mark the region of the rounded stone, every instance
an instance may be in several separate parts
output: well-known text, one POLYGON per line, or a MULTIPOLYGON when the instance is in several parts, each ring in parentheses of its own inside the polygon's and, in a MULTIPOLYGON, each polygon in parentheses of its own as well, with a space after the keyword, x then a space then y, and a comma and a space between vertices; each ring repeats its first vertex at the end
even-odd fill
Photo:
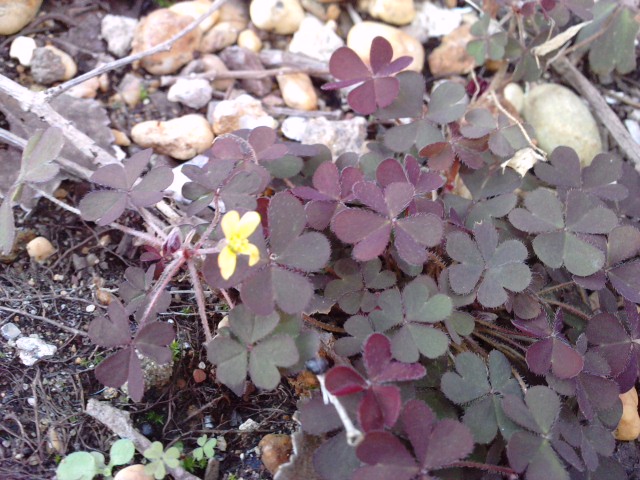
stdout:
POLYGON ((115 476, 113 480, 152 480, 155 478, 151 475, 147 474, 145 470, 145 466, 141 464, 135 464, 126 467, 118 471, 115 476))
POLYGON ((193 109, 199 109, 207 105, 212 97, 213 89, 208 80, 202 79, 179 78, 170 88, 167 94, 167 100, 174 102, 179 102, 193 109))
POLYGON ((371 0, 369 4, 369 14, 374 17, 388 23, 395 25, 405 25, 411 23, 415 17, 416 13, 413 0, 371 0))
POLYGON ((131 138, 135 143, 144 148, 153 148, 156 152, 168 155, 179 160, 187 160, 204 151, 211 146, 214 137, 210 125, 202 115, 191 114, 167 121, 148 121, 137 124, 131 129, 131 138))
POLYGON ((107 42, 108 50, 119 58, 124 57, 130 50, 135 31, 138 24, 138 20, 128 17, 108 14, 104 16, 101 22, 101 37, 107 42))
MULTIPOLYGON (((181 15, 166 9, 159 9, 154 11, 140 21, 136 30, 132 44, 132 54, 140 53, 168 40, 186 28, 194 20, 189 16, 181 15)), ((170 50, 156 53, 140 60, 140 65, 148 72, 155 75, 164 75, 173 73, 191 60, 201 38, 201 30, 195 29, 174 43, 170 50)))
POLYGON ((40 84, 47 85, 60 81, 65 81, 74 77, 77 72, 77 67, 75 62, 70 55, 55 47, 51 46, 45 46, 34 50, 31 62, 31 73, 35 81, 40 84))
MULTIPOLYGON (((194 1, 186 1, 175 3, 169 7, 169 10, 175 13, 188 16, 192 18, 192 21, 198 18, 207 12, 211 6, 211 0, 196 0, 194 1)), ((208 16, 204 21, 199 24, 199 29, 204 33, 214 26, 220 16, 220 10, 218 9, 208 16)))
POLYGON ((283 99, 286 105, 291 108, 308 111, 317 109, 317 105, 318 97, 308 74, 302 73, 291 73, 293 74, 279 75, 277 79, 283 99))
POLYGON ((590 164, 594 156, 602 152, 602 144, 599 131, 595 120, 588 108, 577 95, 567 88, 560 85, 547 83, 538 85, 525 94, 522 114, 526 121, 534 128, 539 147, 549 154, 557 147, 563 145, 573 148, 578 154, 582 167, 590 164))
POLYGON ((237 42, 238 46, 242 47, 255 52, 259 52, 262 48, 262 42, 258 36, 253 30, 248 29, 243 31, 239 34, 237 42))
POLYGON ((397 28, 378 22, 364 21, 353 26, 350 30, 347 37, 347 46, 353 50, 368 64, 371 45, 374 38, 378 36, 384 37, 392 46, 394 55, 394 59, 406 55, 413 57, 413 61, 406 69, 419 72, 423 69, 425 58, 425 53, 424 48, 419 41, 397 28))
POLYGON ((26 246, 27 252, 29 256, 39 263, 43 262, 53 255, 56 251, 55 247, 51 243, 47 238, 40 236, 30 241, 26 246))
POLYGON ((258 445, 261 451, 261 460, 269 472, 273 475, 276 473, 281 465, 288 462, 293 450, 291 438, 289 435, 283 434, 266 434, 260 441, 258 445))
MULTIPOLYGON (((216 54, 204 54, 200 59, 205 72, 227 73, 229 70, 221 59, 216 54)), ((219 91, 226 91, 235 82, 234 79, 217 79, 212 82, 213 88, 219 91)))
POLYGON ((213 128, 216 135, 220 135, 242 129, 251 129, 261 126, 267 126, 273 128, 277 127, 277 121, 263 110, 261 102, 248 95, 244 94, 234 99, 222 101, 218 103, 213 111, 212 120, 213 128))
POLYGON ((506 101, 510 103, 518 113, 521 113, 524 107, 524 92, 522 88, 519 84, 515 83, 509 83, 504 87, 503 91, 503 95, 506 101))
POLYGON ((258 28, 284 35, 292 34, 297 31, 305 15, 299 0, 252 0, 250 7, 250 17, 254 25, 258 28))
POLYGON ((30 22, 36 15, 42 3, 42 0, 0 0, 0 36, 11 35, 18 32, 30 22))
POLYGON ((12 41, 10 48, 9 54, 11 58, 16 58, 22 66, 30 66, 34 51, 37 47, 35 40, 31 37, 19 36, 12 41))

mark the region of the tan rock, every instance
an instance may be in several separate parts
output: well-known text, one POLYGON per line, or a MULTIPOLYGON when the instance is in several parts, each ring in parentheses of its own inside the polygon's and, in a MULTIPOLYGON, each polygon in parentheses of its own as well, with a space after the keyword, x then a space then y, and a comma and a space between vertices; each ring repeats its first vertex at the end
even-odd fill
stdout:
POLYGON ((411 23, 415 17, 416 13, 414 6, 413 0, 372 0, 369 4, 368 10, 370 15, 383 21, 395 25, 405 25, 411 23))
POLYGON ((374 38, 378 36, 382 36, 390 42, 393 48, 394 58, 406 55, 412 56, 413 60, 407 69, 420 72, 424 66, 425 54, 422 44, 414 38, 397 28, 378 22, 365 21, 354 25, 350 30, 347 37, 347 46, 354 50, 365 62, 369 63, 369 57, 371 44, 374 38))
POLYGON ((616 429, 614 432, 614 436, 617 440, 628 441, 633 441, 640 437, 640 417, 638 413, 638 395, 635 387, 619 396, 623 406, 623 411, 622 416, 616 429))
POLYGON ((445 76, 466 74, 472 71, 475 65, 475 61, 467 52, 466 48, 467 44, 473 37, 470 32, 470 25, 464 24, 443 37, 441 44, 431 52, 428 58, 429 67, 432 74, 437 77, 445 76))
POLYGON ((118 471, 115 476, 113 480, 154 480, 153 475, 150 475, 145 472, 145 466, 140 464, 135 464, 126 467, 118 471))
POLYGON ((166 122, 158 121, 148 121, 137 124, 131 129, 131 136, 134 142, 144 148, 153 148, 156 152, 168 155, 179 160, 187 160, 204 151, 211 146, 214 137, 209 124, 203 116, 195 114, 189 114, 166 122))
POLYGON ((18 32, 30 22, 36 15, 42 3, 42 0, 0 0, 0 36, 6 35, 7 36, 18 32))
MULTIPOLYGON (((169 7, 170 11, 196 19, 206 13, 211 6, 211 0, 196 0, 194 1, 186 1, 175 3, 169 7)), ((209 17, 199 24, 199 28, 203 34, 215 25, 220 16, 220 10, 218 9, 212 13, 209 17)))
POLYGON ((277 79, 282 95, 284 101, 287 106, 299 110, 304 110, 308 111, 317 109, 317 95, 310 78, 309 75, 302 73, 292 73, 294 74, 279 75, 277 79))
POLYGON ((261 102, 248 95, 244 94, 232 100, 225 100, 217 104, 213 112, 212 119, 213 128, 216 135, 220 135, 242 129, 251 129, 261 126, 267 126, 273 128, 277 127, 277 121, 263 110, 261 102))
MULTIPOLYGON (((132 54, 142 52, 168 40, 180 32, 193 21, 191 17, 182 15, 166 9, 158 9, 142 19, 137 27, 132 44, 132 54)), ((177 41, 169 51, 160 52, 140 60, 140 65, 151 74, 162 75, 173 73, 192 59, 194 52, 198 46, 201 38, 201 29, 195 29, 177 41)))
POLYGON ((237 42, 238 46, 248 49, 257 53, 262 49, 262 42, 258 36, 253 30, 248 29, 241 32, 238 37, 237 42))
MULTIPOLYGON (((217 55, 211 54, 205 54, 200 58, 205 72, 225 73, 229 71, 224 63, 217 55)), ((215 90, 222 91, 226 91, 234 83, 234 79, 220 79, 212 81, 212 85, 215 90)))
POLYGON ((94 98, 97 96, 97 92, 100 88, 101 84, 99 77, 94 77, 80 84, 73 87, 67 91, 67 95, 68 94, 77 98, 94 98))
POLYGON ((545 152, 550 153, 558 146, 563 145, 573 148, 577 153, 583 166, 589 165, 595 155, 602 152, 602 144, 599 131, 594 118, 587 107, 576 94, 567 88, 556 84, 540 84, 525 94, 524 103, 522 114, 525 119, 534 129, 538 144, 545 152))
POLYGON ((134 108, 140 102, 143 89, 143 83, 141 78, 135 74, 131 73, 126 73, 120 83, 117 90, 119 95, 129 108, 134 108))
POLYGON ((292 34, 297 31, 304 17, 304 11, 298 0, 252 0, 249 11, 251 20, 256 27, 263 30, 272 31, 278 34, 287 35, 292 34))
POLYGON ((261 440, 258 445, 261 451, 261 460, 269 472, 274 476, 282 464, 287 463, 293 450, 291 438, 289 435, 283 434, 266 434, 261 440))
POLYGON ((114 143, 119 146, 123 146, 126 147, 130 146, 131 142, 127 135, 123 132, 119 130, 114 129, 110 129, 114 137, 114 143))
POLYGON ((199 44, 198 49, 201 52, 210 53, 217 52, 236 43, 241 30, 237 26, 230 22, 221 22, 216 25, 203 36, 199 44))
POLYGON ((27 252, 29 256, 39 263, 42 263, 50 257, 56 252, 55 248, 47 238, 40 236, 28 242, 26 246, 27 252))

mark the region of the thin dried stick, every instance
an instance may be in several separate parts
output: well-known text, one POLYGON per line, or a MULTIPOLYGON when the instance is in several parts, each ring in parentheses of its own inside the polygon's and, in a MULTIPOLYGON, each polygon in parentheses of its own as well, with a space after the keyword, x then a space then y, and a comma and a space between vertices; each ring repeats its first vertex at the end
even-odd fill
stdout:
POLYGON ((141 59, 159 52, 168 51, 172 48, 173 44, 192 31, 196 28, 214 12, 220 8, 227 0, 215 0, 205 13, 196 19, 180 32, 168 40, 153 47, 145 51, 136 53, 105 64, 59 85, 48 89, 39 95, 41 101, 48 102, 52 99, 73 87, 90 79, 110 71, 130 64, 141 59))
POLYGON ((47 323, 61 329, 79 336, 88 337, 88 334, 85 332, 65 325, 58 322, 42 316, 31 314, 27 312, 7 307, 0 306, 0 310, 21 315, 37 320, 47 323))

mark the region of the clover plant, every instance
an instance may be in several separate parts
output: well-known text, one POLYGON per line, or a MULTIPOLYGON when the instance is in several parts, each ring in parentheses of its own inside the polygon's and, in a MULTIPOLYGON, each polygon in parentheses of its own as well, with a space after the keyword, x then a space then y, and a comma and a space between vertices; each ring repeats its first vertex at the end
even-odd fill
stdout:
MULTIPOLYGON (((345 99, 354 112, 370 116, 368 150, 333 157, 325 145, 300 145, 280 140, 276 131, 265 126, 218 136, 201 166, 185 166, 184 205, 175 205, 178 217, 170 226, 154 212, 173 176, 167 167, 148 167, 151 151, 138 152, 122 164, 99 167, 92 179, 98 186, 79 202, 82 218, 135 235, 141 244, 140 266, 127 269, 119 297, 89 325, 89 338, 99 346, 117 349, 96 368, 97 379, 116 388, 127 382, 130 398, 139 402, 145 393, 141 356, 168 363, 176 327, 157 318, 172 302, 168 289, 175 276, 186 274, 193 286, 207 354, 220 387, 242 395, 257 389, 275 389, 283 375, 295 374, 308 363, 319 378, 321 389, 299 403, 301 429, 317 438, 310 463, 324 480, 357 479, 513 478, 558 480, 625 477, 613 455, 615 429, 622 411, 618 395, 636 385, 640 369, 640 229, 640 174, 613 154, 602 153, 584 167, 573 150, 560 146, 527 171, 517 171, 508 163, 515 154, 534 149, 535 132, 502 109, 496 92, 447 80, 428 87, 421 74, 404 70, 412 59, 395 56, 388 41, 379 37, 373 40, 369 65, 346 46, 335 52, 328 66, 336 81, 325 85, 326 91, 354 87, 345 99), (219 291, 229 304, 228 317, 222 322, 223 309, 210 310, 204 297, 208 290, 219 291), (139 213, 147 228, 141 232, 119 223, 124 211, 139 213)), ((595 21, 583 33, 598 31, 583 43, 592 69, 601 74, 629 71, 637 26, 626 3, 564 0, 494 1, 496 10, 508 5, 514 29, 495 21, 496 12, 487 12, 471 30, 477 38, 468 46, 476 61, 513 60, 512 78, 536 79, 546 66, 523 37, 513 38, 513 30, 524 28, 546 38, 572 18, 595 21), (619 30, 625 48, 608 48, 619 30)), ((0 209, 3 247, 13 237, 11 209, 22 185, 43 182, 53 174, 60 136, 52 129, 34 138, 25 152, 20 176, 0 209)), ((159 479, 178 462, 179 452, 156 443, 145 454, 151 461, 147 471, 159 479)), ((89 476, 103 466, 92 454, 78 454, 89 476)), ((201 437, 194 458, 211 457, 215 444, 201 437)), ((63 460, 59 470, 72 469, 76 457, 63 460)))

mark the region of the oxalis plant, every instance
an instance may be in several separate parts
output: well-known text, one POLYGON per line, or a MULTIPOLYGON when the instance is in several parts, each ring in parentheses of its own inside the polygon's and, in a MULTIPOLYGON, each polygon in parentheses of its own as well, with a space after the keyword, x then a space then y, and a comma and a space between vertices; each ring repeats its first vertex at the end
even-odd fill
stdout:
MULTIPOLYGON (((394 58, 390 44, 380 36, 372 41, 369 66, 345 46, 332 55, 329 68, 336 81, 323 86, 325 90, 351 89, 345 100, 355 112, 369 116, 374 135, 365 154, 346 153, 334 159, 326 146, 285 143, 267 126, 220 136, 207 152, 204 166, 185 165, 183 195, 187 200, 170 228, 149 211, 162 200, 174 174, 167 167, 148 167, 152 151, 140 151, 121 164, 98 168, 91 180, 100 186, 82 199, 76 211, 83 219, 131 233, 142 245, 141 266, 127 269, 119 297, 89 325, 89 337, 99 346, 118 349, 96 367, 96 378, 109 387, 127 385, 130 398, 139 402, 145 393, 141 356, 162 363, 170 361, 175 325, 157 319, 172 303, 168 288, 175 277, 187 273, 194 290, 208 359, 216 368, 216 380, 241 396, 250 383, 261 389, 273 389, 286 376, 306 368, 317 374, 321 389, 299 402, 299 418, 304 434, 321 437, 312 462, 318 477, 329 480, 523 478, 529 480, 622 479, 626 473, 613 457, 615 429, 623 411, 618 395, 631 389, 637 380, 640 362, 640 230, 640 175, 614 155, 602 153, 584 167, 572 149, 560 146, 547 156, 532 144, 533 131, 509 114, 495 94, 474 80, 471 86, 441 81, 427 95, 424 76, 405 70, 411 58, 394 58), (206 310, 206 291, 219 292, 231 308, 224 320, 206 310), (117 222, 126 211, 138 212, 148 230, 136 231, 117 222), (526 152, 540 159, 532 168, 515 170, 511 159, 526 152)), ((47 180, 59 147, 54 129, 34 139, 25 152, 21 174, 0 209, 2 223, 12 226, 11 207, 23 187, 47 180)), ((593 40, 591 54, 609 35, 609 26, 627 19, 627 7, 568 1, 529 2, 518 18, 537 23, 560 14, 595 15, 605 32, 593 40)), ((510 35, 492 30, 486 17, 473 28, 478 39, 468 47, 479 59, 509 59, 510 35)), ((522 45, 516 75, 542 71, 543 62, 527 61, 532 45, 522 45)), ((9 244, 14 230, 4 230, 3 245, 9 244)), ((619 56, 608 73, 624 64, 619 56)))

